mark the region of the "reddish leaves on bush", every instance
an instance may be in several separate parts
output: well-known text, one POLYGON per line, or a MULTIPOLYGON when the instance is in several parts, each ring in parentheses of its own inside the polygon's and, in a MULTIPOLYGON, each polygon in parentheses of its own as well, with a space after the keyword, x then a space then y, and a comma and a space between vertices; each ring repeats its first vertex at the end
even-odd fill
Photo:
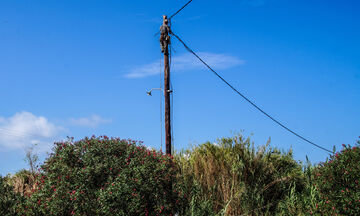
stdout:
POLYGON ((36 189, 28 200, 19 208, 30 207, 25 215, 143 215, 168 215, 176 213, 179 204, 175 205, 176 200, 181 200, 180 194, 172 191, 176 169, 172 158, 154 150, 149 150, 139 142, 104 136, 97 137, 93 136, 74 142, 73 138, 65 142, 55 143, 52 154, 47 158, 37 179, 36 189), (46 202, 39 201, 46 200, 46 202))
POLYGON ((317 187, 324 198, 323 202, 319 203, 319 209, 330 214, 351 215, 360 215, 360 203, 356 202, 360 197, 360 189, 357 181, 360 179, 360 149, 359 147, 360 141, 354 147, 343 145, 343 149, 332 156, 328 162, 322 164, 315 170, 315 174, 314 176, 317 187))

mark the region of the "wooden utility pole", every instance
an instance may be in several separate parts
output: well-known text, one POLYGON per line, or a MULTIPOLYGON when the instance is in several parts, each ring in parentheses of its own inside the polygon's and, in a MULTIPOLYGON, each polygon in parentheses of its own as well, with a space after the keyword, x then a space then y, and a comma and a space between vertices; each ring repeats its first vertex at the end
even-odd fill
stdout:
POLYGON ((170 37, 169 35, 171 31, 168 25, 167 15, 166 17, 164 14, 163 19, 163 24, 160 29, 161 33, 160 40, 162 51, 164 54, 164 85, 165 107, 165 134, 166 154, 172 155, 171 154, 171 117, 170 111, 171 113, 170 106, 170 93, 172 93, 170 89, 170 75, 169 54, 169 49, 168 47, 170 43, 170 37))

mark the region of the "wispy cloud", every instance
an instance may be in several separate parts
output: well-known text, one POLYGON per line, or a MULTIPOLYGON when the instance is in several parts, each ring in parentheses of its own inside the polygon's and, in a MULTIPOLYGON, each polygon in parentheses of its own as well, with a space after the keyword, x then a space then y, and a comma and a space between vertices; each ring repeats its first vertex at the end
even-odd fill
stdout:
POLYGON ((71 118, 70 121, 71 124, 77 126, 88 127, 95 128, 101 124, 105 124, 111 122, 111 120, 110 119, 106 119, 101 117, 97 115, 92 115, 88 117, 75 118, 71 118))
MULTIPOLYGON (((237 57, 225 54, 218 54, 206 52, 199 52, 198 55, 206 62, 215 69, 226 69, 241 65, 245 63, 245 61, 240 59, 237 57)), ((172 65, 172 71, 186 71, 204 68, 204 65, 200 62, 190 53, 186 53, 179 56, 174 57, 172 60, 173 64, 172 65)), ((159 74, 161 69, 160 67, 160 63, 161 62, 157 61, 152 63, 139 66, 132 69, 129 73, 124 76, 130 78, 141 78, 155 75, 159 74)))
POLYGON ((5 117, 0 117, 0 148, 4 150, 5 149, 25 149, 37 143, 39 150, 48 150, 55 138, 60 132, 64 130, 63 128, 52 123, 46 118, 42 116, 36 116, 29 112, 24 111, 7 118, 5 117))

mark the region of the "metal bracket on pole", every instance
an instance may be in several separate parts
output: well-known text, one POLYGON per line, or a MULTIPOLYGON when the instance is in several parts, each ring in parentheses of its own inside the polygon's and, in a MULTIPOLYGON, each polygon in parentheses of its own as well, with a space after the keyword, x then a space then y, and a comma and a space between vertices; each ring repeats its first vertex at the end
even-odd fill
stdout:
POLYGON ((164 90, 161 88, 152 88, 151 90, 146 92, 148 94, 146 95, 152 96, 152 91, 155 90, 164 90))
MULTIPOLYGON (((146 95, 152 96, 152 91, 155 90, 161 90, 161 91, 164 89, 160 88, 152 88, 151 90, 146 92, 148 94, 146 95)), ((173 90, 167 90, 168 93, 173 93, 173 90)), ((165 94, 165 91, 164 92, 165 94)))

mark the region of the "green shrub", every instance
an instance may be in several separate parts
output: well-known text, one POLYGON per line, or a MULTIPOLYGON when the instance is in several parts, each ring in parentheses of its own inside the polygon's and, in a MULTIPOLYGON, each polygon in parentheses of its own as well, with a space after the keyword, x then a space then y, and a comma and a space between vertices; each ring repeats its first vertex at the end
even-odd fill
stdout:
POLYGON ((7 183, 8 177, 4 177, 4 178, 0 176, 0 215, 5 216, 11 216, 16 215, 15 207, 18 202, 19 204, 22 200, 20 195, 15 193, 13 187, 7 183))
POLYGON ((28 198, 26 202, 19 207, 19 211, 27 215, 128 215, 174 215, 180 206, 181 195, 172 184, 175 177, 176 169, 172 158, 154 150, 149 150, 136 141, 128 140, 121 140, 117 138, 99 137, 92 137, 75 142, 70 141, 56 143, 52 153, 42 166, 40 174, 36 178, 36 189, 28 198))
POLYGON ((323 163, 315 170, 314 177, 316 181, 316 186, 321 195, 321 201, 318 205, 318 212, 322 214, 333 215, 360 215, 360 187, 359 183, 360 179, 360 149, 359 144, 359 140, 354 147, 347 146, 343 144, 343 149, 339 152, 331 156, 327 162, 323 163))
POLYGON ((199 184, 195 181, 191 186, 190 190, 187 191, 188 196, 187 197, 186 203, 185 201, 183 207, 180 212, 179 210, 179 215, 184 216, 215 216, 218 214, 214 211, 213 204, 214 200, 210 200, 206 197, 204 196, 204 192, 199 184))
POLYGON ((300 191, 296 191, 296 184, 292 185, 290 190, 286 197, 282 200, 280 202, 278 206, 276 211, 276 215, 286 216, 301 215, 310 215, 316 212, 317 207, 320 199, 320 195, 318 191, 313 183, 313 176, 314 167, 307 158, 307 162, 304 168, 304 189, 300 191))

